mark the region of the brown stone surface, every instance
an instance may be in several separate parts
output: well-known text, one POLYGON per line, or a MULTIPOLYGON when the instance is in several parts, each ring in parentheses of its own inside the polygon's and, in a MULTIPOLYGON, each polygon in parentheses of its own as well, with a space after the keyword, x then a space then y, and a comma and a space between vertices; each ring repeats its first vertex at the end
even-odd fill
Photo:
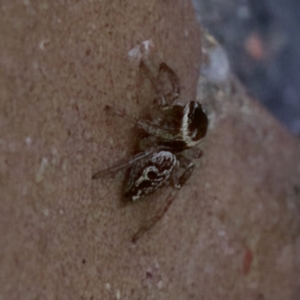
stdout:
POLYGON ((91 181, 91 174, 129 155, 132 145, 132 124, 105 112, 104 107, 108 104, 119 109, 126 108, 134 117, 151 105, 154 95, 150 85, 140 72, 136 63, 129 60, 128 52, 139 43, 152 38, 154 45, 154 59, 166 61, 178 73, 183 85, 183 98, 190 99, 196 96, 197 76, 200 65, 200 36, 191 4, 186 1, 70 1, 18 1, 2 0, 0 14, 0 190, 0 299, 289 299, 299 299, 300 205, 300 142, 294 138, 257 104, 246 97, 234 81, 211 92, 211 98, 204 100, 211 119, 210 131, 201 146, 204 152, 192 177, 177 195, 177 199, 163 219, 134 246, 130 241, 132 235, 155 210, 168 193, 166 189, 135 205, 120 206, 121 174, 112 180, 91 181))

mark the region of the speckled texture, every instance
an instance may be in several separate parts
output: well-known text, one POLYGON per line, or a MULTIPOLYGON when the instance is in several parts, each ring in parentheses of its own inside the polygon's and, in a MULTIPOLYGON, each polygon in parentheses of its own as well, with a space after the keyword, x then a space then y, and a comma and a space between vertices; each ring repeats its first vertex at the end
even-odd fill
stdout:
POLYGON ((113 179, 91 182, 91 174, 129 155, 132 148, 132 125, 123 118, 117 118, 104 110, 106 104, 126 110, 135 116, 152 104, 153 93, 148 82, 139 71, 137 65, 128 59, 128 52, 140 42, 151 38, 155 46, 153 56, 166 61, 178 74, 183 84, 183 96, 190 99, 195 97, 200 63, 200 36, 191 3, 184 1, 134 1, 120 5, 119 1, 84 2, 70 1, 13 1, 5 0, 1 2, 0 25, 0 186, 1 190, 0 215, 0 299, 258 299, 299 299, 299 264, 300 238, 299 234, 300 154, 299 141, 293 138, 257 104, 248 99, 241 90, 232 91, 230 86, 212 92, 211 101, 205 101, 209 115, 214 117, 209 134, 201 146, 204 152, 192 177, 178 194, 176 200, 165 217, 134 246, 130 242, 132 235, 155 211, 169 191, 165 190, 134 205, 123 206, 119 203, 122 174, 113 179))

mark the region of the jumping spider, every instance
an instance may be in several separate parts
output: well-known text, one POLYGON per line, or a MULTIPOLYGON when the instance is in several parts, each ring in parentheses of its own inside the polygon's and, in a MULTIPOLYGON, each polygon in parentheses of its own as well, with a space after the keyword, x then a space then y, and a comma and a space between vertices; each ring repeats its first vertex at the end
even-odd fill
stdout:
MULTIPOLYGON (((143 131, 146 137, 139 142, 138 153, 125 162, 96 173, 91 178, 96 179, 127 168, 127 173, 125 184, 124 197, 133 202, 137 200, 153 193, 162 187, 171 183, 176 188, 181 188, 192 173, 194 165, 191 161, 183 157, 181 153, 185 150, 192 148, 198 144, 199 140, 206 135, 208 124, 208 119, 199 102, 191 101, 184 105, 175 102, 180 93, 179 79, 172 69, 165 63, 161 63, 159 70, 159 74, 166 73, 171 84, 172 90, 169 94, 162 94, 158 86, 157 79, 153 76, 151 72, 143 61, 141 67, 152 82, 158 96, 160 104, 158 117, 149 121, 143 120, 136 120, 137 127, 143 131)), ((175 198, 170 194, 167 198, 164 206, 160 212, 156 215, 134 235, 132 241, 135 242, 163 216, 171 205, 175 198)))

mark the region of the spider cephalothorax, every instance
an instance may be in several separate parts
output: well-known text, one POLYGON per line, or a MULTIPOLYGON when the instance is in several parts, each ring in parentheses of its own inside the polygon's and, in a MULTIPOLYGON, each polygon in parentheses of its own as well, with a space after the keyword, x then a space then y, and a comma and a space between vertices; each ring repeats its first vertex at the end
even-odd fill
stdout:
POLYGON ((192 101, 183 106, 179 104, 172 105, 163 111, 163 118, 160 118, 151 122, 147 122, 142 120, 136 124, 151 136, 154 136, 158 145, 168 146, 173 152, 177 153, 196 146, 202 137, 203 138, 206 134, 208 123, 208 119, 202 108, 201 104, 194 101, 192 101))

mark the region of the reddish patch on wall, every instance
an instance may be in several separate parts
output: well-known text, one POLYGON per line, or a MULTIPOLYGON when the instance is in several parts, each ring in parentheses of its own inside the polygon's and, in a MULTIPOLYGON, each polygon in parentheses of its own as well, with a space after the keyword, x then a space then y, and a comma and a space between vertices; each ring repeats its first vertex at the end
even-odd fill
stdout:
POLYGON ((243 273, 245 276, 248 275, 249 272, 251 268, 251 266, 253 259, 253 253, 251 249, 247 247, 245 250, 243 262, 243 273))

